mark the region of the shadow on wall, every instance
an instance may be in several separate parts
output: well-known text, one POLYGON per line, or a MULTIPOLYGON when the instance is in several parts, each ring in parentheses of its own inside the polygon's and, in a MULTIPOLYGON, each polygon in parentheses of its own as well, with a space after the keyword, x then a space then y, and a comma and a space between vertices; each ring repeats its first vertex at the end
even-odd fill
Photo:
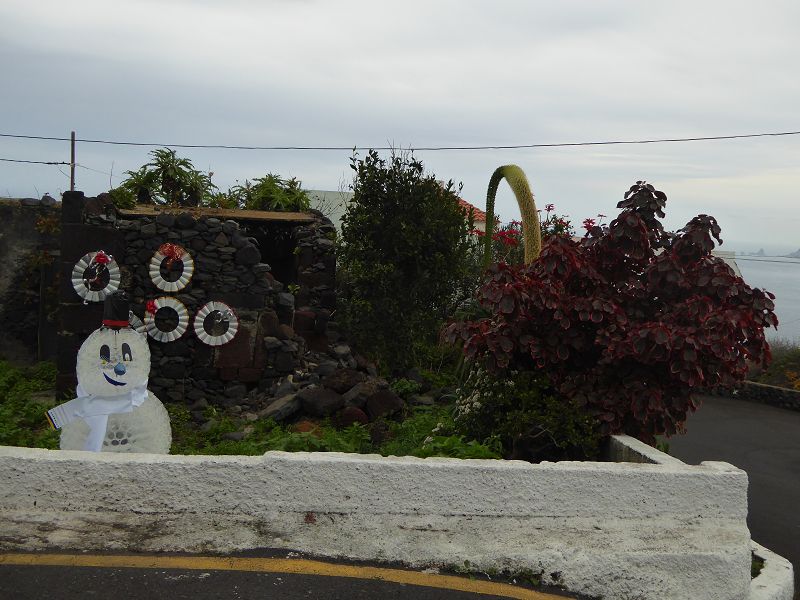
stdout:
POLYGON ((29 198, 0 200, 0 330, 4 331, 0 339, 0 358, 16 364, 30 364, 37 361, 55 358, 55 314, 57 306, 57 294, 53 266, 57 260, 59 240, 60 204, 47 195, 41 200, 29 198))

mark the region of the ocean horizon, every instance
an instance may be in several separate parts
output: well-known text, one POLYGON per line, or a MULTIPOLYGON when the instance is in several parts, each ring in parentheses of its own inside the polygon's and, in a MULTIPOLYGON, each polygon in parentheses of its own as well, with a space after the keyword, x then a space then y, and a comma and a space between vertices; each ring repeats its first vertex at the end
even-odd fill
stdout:
POLYGON ((775 311, 778 317, 779 323, 777 330, 771 328, 767 329, 767 338, 771 340, 782 339, 800 345, 800 260, 786 257, 756 256, 746 256, 736 255, 735 260, 746 283, 752 287, 765 289, 775 295, 775 311))

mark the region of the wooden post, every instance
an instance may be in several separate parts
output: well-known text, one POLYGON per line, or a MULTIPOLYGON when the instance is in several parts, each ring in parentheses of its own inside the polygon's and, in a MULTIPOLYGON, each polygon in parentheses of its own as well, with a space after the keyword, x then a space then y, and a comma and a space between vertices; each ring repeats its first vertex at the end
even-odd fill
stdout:
POLYGON ((70 191, 75 191, 75 131, 71 131, 71 148, 70 171, 70 191))

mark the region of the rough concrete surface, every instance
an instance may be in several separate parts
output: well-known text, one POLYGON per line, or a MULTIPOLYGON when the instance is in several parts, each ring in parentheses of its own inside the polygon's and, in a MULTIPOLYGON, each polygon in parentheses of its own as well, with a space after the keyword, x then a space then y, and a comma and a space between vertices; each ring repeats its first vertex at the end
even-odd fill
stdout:
POLYGON ((751 581, 751 586, 749 600, 794 600, 794 579, 792 566, 789 561, 752 541, 752 548, 754 553, 764 560, 764 564, 758 576, 751 581))
POLYGON ((723 462, 699 465, 570 462, 533 464, 515 461, 399 458, 331 453, 268 453, 262 457, 121 455, 0 447, 0 530, 4 531, 0 546, 7 550, 38 550, 58 547, 94 550, 224 552, 263 547, 294 549, 324 556, 400 562, 415 566, 468 564, 478 570, 540 571, 545 584, 558 584, 576 592, 613 598, 696 598, 728 600, 747 598, 749 587, 750 539, 746 524, 747 474, 723 462))

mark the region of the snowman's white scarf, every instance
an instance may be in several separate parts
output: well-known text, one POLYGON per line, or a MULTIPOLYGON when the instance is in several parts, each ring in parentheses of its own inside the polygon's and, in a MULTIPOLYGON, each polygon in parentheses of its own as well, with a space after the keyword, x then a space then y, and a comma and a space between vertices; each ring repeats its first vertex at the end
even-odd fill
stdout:
POLYGON ((84 450, 98 452, 102 450, 102 446, 107 426, 108 416, 112 414, 121 414, 131 412, 145 401, 148 395, 147 382, 142 385, 135 387, 123 395, 109 397, 87 394, 79 383, 76 389, 77 398, 56 407, 50 411, 51 420, 57 428, 77 419, 83 419, 89 426, 90 430, 84 445, 84 450))

